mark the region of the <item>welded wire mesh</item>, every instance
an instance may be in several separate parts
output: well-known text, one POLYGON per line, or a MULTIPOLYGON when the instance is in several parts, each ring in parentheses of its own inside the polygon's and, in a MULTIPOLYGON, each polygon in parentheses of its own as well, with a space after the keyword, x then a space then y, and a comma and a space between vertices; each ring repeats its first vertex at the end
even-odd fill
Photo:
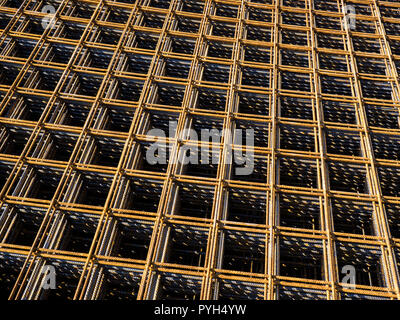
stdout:
POLYGON ((261 0, 245 1, 223 0, 138 0, 134 1, 72 0, 0 0, 0 294, 3 299, 399 299, 400 235, 400 129, 399 125, 400 3, 374 0, 261 0), (226 136, 199 144, 213 146, 205 157, 218 162, 182 164, 178 161, 187 145, 195 142, 184 135, 185 129, 254 130, 254 169, 250 175, 236 175, 237 164, 228 162, 226 136), (153 166, 145 157, 155 140, 152 128, 168 132, 162 140, 167 163, 153 166), (56 289, 43 289, 44 266, 52 265, 56 272, 56 289), (351 265, 357 273, 354 288, 344 282, 343 267, 351 265), (170 132, 172 121, 177 126, 170 132))

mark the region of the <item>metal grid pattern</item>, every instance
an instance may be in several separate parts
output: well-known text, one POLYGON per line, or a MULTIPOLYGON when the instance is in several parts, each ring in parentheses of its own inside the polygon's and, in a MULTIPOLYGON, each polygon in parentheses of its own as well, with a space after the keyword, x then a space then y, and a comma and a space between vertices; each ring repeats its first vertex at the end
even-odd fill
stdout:
POLYGON ((400 130, 399 125, 400 3, 374 0, 264 0, 242 1, 214 0, 184 0, 88 1, 64 0, 40 1, 0 0, 0 214, 0 289, 2 298, 23 299, 399 299, 400 235, 400 130), (217 165, 180 165, 178 161, 186 145, 206 142, 189 140, 183 133, 188 129, 255 129, 254 172, 248 176, 236 176, 227 159, 226 135, 211 143, 219 160, 217 165), (157 139, 148 130, 167 127, 169 121, 177 121, 176 131, 165 140, 168 165, 154 167, 144 160, 145 151, 157 139), (44 290, 41 285, 43 265, 53 265, 57 273, 57 290, 44 290), (343 265, 354 265, 357 277, 355 289, 343 285, 341 272, 343 265), (348 29, 343 7, 351 4, 356 9, 356 30, 348 29), (42 28, 45 5, 56 8, 51 28, 42 28))

